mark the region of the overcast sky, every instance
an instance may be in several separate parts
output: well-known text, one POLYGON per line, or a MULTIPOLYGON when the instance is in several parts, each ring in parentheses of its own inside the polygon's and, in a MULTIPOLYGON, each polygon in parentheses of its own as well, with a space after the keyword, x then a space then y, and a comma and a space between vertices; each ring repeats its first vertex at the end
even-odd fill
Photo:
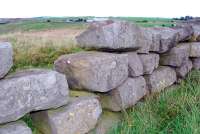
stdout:
POLYGON ((123 16, 144 17, 177 17, 189 15, 194 16, 200 16, 200 0, 0 0, 1 5, 0 10, 0 18, 11 17, 26 17, 49 16, 123 16))

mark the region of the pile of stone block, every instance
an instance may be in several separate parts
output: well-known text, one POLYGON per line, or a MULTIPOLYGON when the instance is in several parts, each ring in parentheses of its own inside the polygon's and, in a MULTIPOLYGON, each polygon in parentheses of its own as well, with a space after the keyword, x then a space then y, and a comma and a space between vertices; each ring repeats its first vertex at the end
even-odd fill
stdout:
POLYGON ((31 131, 24 122, 18 120, 22 118, 25 114, 30 113, 31 117, 36 128, 40 131, 45 134, 106 134, 111 127, 122 119, 122 112, 138 103, 141 99, 150 94, 161 91, 185 78, 192 69, 200 69, 200 38, 200 25, 187 25, 171 28, 162 28, 158 27, 146 28, 142 28, 132 23, 121 21, 109 21, 94 23, 85 31, 76 37, 77 43, 79 47, 90 49, 92 51, 86 51, 70 54, 60 56, 54 63, 54 70, 32 69, 17 72, 11 75, 5 76, 12 66, 12 59, 13 55, 12 46, 8 43, 1 43, 0 46, 0 110, 0 133, 7 134, 31 134, 31 131))

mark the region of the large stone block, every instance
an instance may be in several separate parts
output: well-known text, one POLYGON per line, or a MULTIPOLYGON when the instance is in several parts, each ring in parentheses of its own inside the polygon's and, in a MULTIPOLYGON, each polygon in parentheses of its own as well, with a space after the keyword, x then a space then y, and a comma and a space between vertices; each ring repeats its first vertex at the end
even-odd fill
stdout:
POLYGON ((32 132, 30 128, 22 121, 16 121, 18 122, 14 122, 6 124, 0 126, 0 134, 32 134, 32 132))
POLYGON ((113 21, 111 20, 103 23, 102 22, 94 25, 76 37, 78 44, 78 46, 86 48, 91 48, 98 49, 119 51, 134 50, 141 48, 146 42, 146 40, 144 40, 144 35, 142 30, 136 25, 132 23, 123 21, 113 21))
POLYGON ((142 63, 143 67, 143 73, 146 74, 151 74, 154 70, 155 69, 158 67, 159 63, 159 55, 157 54, 152 53, 148 54, 139 54, 139 57, 142 63))
POLYGON ((152 44, 152 36, 151 39, 148 32, 146 32, 146 29, 141 27, 140 29, 142 30, 143 36, 144 34, 142 45, 141 43, 139 50, 138 48, 137 53, 146 54, 148 54, 151 48, 152 44))
POLYGON ((193 43, 188 43, 189 46, 190 44, 190 57, 200 57, 200 42, 195 42, 193 43))
POLYGON ((185 60, 187 61, 183 61, 185 62, 179 67, 175 69, 176 73, 177 73, 177 77, 181 78, 185 78, 185 77, 191 70, 193 66, 192 61, 190 60, 185 60))
POLYGON ((128 55, 126 54, 115 54, 99 52, 80 52, 74 54, 64 55, 58 58, 55 62, 55 69, 59 72, 64 73, 67 77, 69 85, 72 89, 83 89, 91 91, 106 92, 115 88, 125 81, 127 79, 128 75, 128 55))
POLYGON ((160 46, 161 40, 160 42, 161 38, 161 35, 159 34, 157 34, 153 31, 156 31, 152 28, 142 28, 144 32, 145 38, 148 40, 149 44, 149 51, 158 52, 159 52, 160 48, 160 46))
POLYGON ((199 70, 200 68, 200 58, 194 58, 192 59, 193 67, 193 68, 199 70))
POLYGON ((149 40, 150 44, 150 51, 159 53, 163 53, 167 51, 171 48, 175 46, 177 43, 179 39, 179 36, 178 31, 175 30, 171 28, 157 27, 153 27, 151 28, 144 28, 144 30, 146 33, 144 34, 147 39, 149 40))
POLYGON ((179 36, 178 41, 181 42, 187 41, 191 39, 194 33, 193 27, 189 25, 184 25, 180 26, 177 26, 172 29, 176 29, 174 30, 178 31, 179 36))
POLYGON ((89 134, 108 134, 113 127, 114 127, 120 123, 122 119, 122 114, 119 112, 112 112, 104 110, 104 111, 99 120, 95 128, 95 129, 88 133, 89 134))
POLYGON ((13 75, 7 77, 7 78, 0 81, 0 123, 4 123, 17 120, 26 114, 32 111, 42 110, 52 108, 56 108, 64 105, 67 104, 68 100, 68 86, 67 81, 64 75, 54 71, 46 70, 32 69, 34 70, 28 70, 21 72, 19 72, 13 75))
POLYGON ((74 99, 68 104, 69 105, 53 110, 43 111, 34 113, 32 114, 32 118, 35 125, 42 133, 47 134, 84 134, 95 128, 96 125, 99 117, 100 117, 102 110, 99 102, 96 98, 92 97, 82 97, 74 99))
POLYGON ((11 68, 13 64, 13 51, 12 46, 11 44, 7 42, 2 42, 4 43, 0 43, 0 79, 4 77, 8 72, 11 68))
POLYGON ((138 54, 134 52, 130 52, 126 54, 128 54, 128 64, 129 76, 132 77, 139 76, 143 75, 143 65, 138 55, 136 55, 138 54))
POLYGON ((180 67, 183 63, 183 62, 188 60, 190 51, 189 50, 189 45, 185 44, 180 44, 182 45, 179 45, 173 48, 168 52, 161 55, 160 58, 160 64, 163 65, 167 65, 175 67, 180 67))
POLYGON ((150 91, 151 92, 159 92, 165 88, 171 85, 176 82, 177 78, 175 70, 169 67, 166 67, 162 66, 160 67, 154 71, 151 75, 146 75, 145 77, 147 84, 148 88, 150 91))
POLYGON ((200 25, 198 24, 191 24, 192 28, 193 28, 194 32, 193 36, 192 41, 200 41, 200 25))
POLYGON ((129 78, 121 85, 115 89, 105 94, 100 94, 101 101, 103 109, 104 108, 113 111, 120 111, 127 108, 131 107, 134 105, 142 98, 146 95, 148 90, 147 89, 145 79, 141 76, 139 77, 133 78, 129 78))

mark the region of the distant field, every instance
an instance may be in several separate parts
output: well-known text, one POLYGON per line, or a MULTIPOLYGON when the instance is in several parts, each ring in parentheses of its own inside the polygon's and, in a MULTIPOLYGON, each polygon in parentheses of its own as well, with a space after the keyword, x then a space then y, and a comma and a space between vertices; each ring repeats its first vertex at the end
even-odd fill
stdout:
MULTIPOLYGON (((23 21, 20 21, 16 23, 13 23, 0 25, 0 34, 3 34, 13 32, 19 32, 30 31, 28 32, 35 31, 45 30, 60 29, 66 28, 75 29, 82 29, 86 28, 88 24, 86 23, 77 23, 79 22, 73 23, 68 23, 61 21, 63 20, 56 19, 52 19, 52 22, 48 22, 44 20, 23 21)), ((174 23, 172 19, 164 18, 153 18, 135 17, 115 17, 117 18, 112 18, 110 19, 124 20, 132 22, 137 24, 141 26, 147 27, 158 26, 170 27, 174 25, 174 23)))
POLYGON ((51 22, 35 21, 23 21, 21 22, 13 23, 0 25, 0 34, 10 33, 15 32, 24 32, 39 31, 44 30, 61 29, 67 28, 74 29, 82 29, 86 27, 88 25, 84 23, 72 23, 56 22, 51 22))
POLYGON ((137 24, 141 26, 148 27, 159 26, 166 27, 170 27, 175 25, 173 24, 175 24, 173 20, 169 18, 153 18, 137 17, 121 17, 123 18, 119 18, 117 19, 125 20, 136 23, 137 24))

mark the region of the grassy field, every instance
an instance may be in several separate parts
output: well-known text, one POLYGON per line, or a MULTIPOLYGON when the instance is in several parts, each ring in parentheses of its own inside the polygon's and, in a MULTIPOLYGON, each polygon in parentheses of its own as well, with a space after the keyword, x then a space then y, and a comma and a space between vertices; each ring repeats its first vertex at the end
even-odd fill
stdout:
POLYGON ((15 32, 26 32, 39 31, 44 30, 61 29, 67 29, 65 28, 74 29, 82 29, 86 27, 87 25, 84 23, 70 23, 58 22, 54 22, 38 21, 22 21, 15 23, 11 23, 0 25, 0 34, 10 33, 15 32))
POLYGON ((124 17, 120 18, 120 17, 116 19, 122 20, 124 20, 128 21, 133 22, 139 25, 139 26, 148 27, 160 26, 165 27, 171 27, 175 25, 175 23, 172 19, 168 18, 152 18, 136 17, 124 17))
MULTIPOLYGON (((200 71, 193 71, 187 78, 186 80, 182 82, 180 86, 173 87, 159 94, 155 94, 147 98, 142 102, 137 104, 134 108, 127 110, 127 113, 124 113, 124 121, 111 130, 110 134, 134 134, 132 133, 141 134, 169 134, 167 133, 176 134, 196 134, 200 133, 200 102, 199 104, 200 96, 200 71)), ((52 68, 54 60, 58 58, 61 55, 85 50, 77 47, 74 37, 83 31, 87 26, 87 24, 79 23, 75 24, 48 22, 39 22, 27 21, 12 24, 0 25, 0 41, 8 41, 12 43, 14 50, 14 65, 11 71, 12 72, 26 68, 52 68)), ((138 25, 145 26, 170 26, 175 23, 171 19, 155 18, 132 18, 129 17, 125 18, 117 18, 137 23, 138 25)), ((28 115, 23 118, 33 130, 35 134, 40 134, 34 127, 34 125, 28 115)))

